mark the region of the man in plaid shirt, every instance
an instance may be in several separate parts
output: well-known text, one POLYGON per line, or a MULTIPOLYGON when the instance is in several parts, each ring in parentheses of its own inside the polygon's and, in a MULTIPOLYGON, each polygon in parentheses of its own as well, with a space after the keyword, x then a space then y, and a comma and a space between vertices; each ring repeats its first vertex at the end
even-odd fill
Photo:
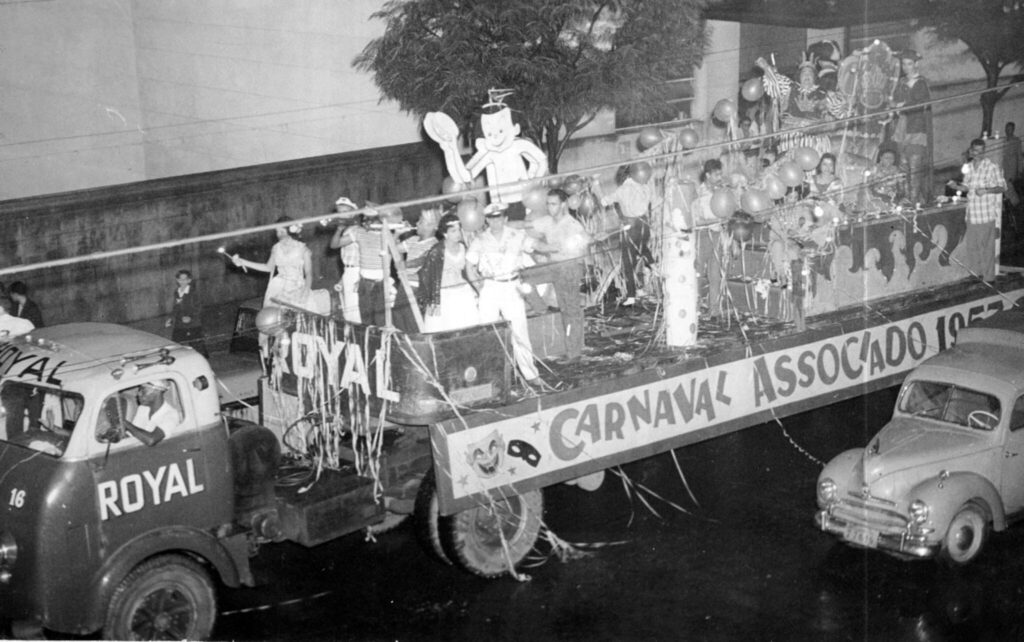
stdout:
POLYGON ((995 240, 1002 213, 1002 194, 1007 189, 1001 167, 985 157, 986 142, 981 139, 973 139, 970 144, 969 155, 970 161, 963 166, 964 178, 963 183, 954 185, 955 188, 967 192, 967 227, 964 239, 966 254, 966 266, 974 276, 980 276, 988 283, 994 282, 995 273, 995 240))

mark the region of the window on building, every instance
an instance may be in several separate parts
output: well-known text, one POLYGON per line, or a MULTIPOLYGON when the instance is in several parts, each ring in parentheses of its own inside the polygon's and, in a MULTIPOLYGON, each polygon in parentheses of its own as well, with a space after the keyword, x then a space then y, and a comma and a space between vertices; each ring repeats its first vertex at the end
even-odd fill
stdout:
POLYGON ((691 119, 692 107, 694 96, 692 76, 669 81, 664 84, 668 90, 668 96, 664 108, 654 115, 641 119, 628 118, 625 114, 617 113, 615 119, 615 129, 625 129, 653 125, 668 125, 691 119))

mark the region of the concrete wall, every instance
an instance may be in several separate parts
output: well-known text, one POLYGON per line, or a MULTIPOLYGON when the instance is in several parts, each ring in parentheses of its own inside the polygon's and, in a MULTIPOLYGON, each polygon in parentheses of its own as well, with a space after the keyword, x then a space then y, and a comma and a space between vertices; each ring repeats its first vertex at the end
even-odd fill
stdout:
POLYGON ((419 124, 391 103, 378 104, 379 96, 370 76, 355 71, 350 63, 369 41, 383 31, 384 23, 369 16, 383 4, 380 0, 247 0, 51 0, 0 4, 0 85, 5 88, 0 110, 0 200, 343 152, 420 141, 419 124))
POLYGON ((112 0, 61 0, 50 2, 0 3, 0 88, 0 199, 141 180, 146 177, 137 75, 133 10, 131 2, 112 0))
MULTIPOLYGON (((130 248, 271 223, 283 214, 297 219, 329 212, 337 196, 345 194, 361 205, 367 200, 393 202, 441 192, 442 162, 434 149, 422 143, 102 188, 0 202, 0 268, 130 248)), ((275 238, 271 231, 221 241, 162 249, 103 260, 87 260, 69 265, 0 276, 1 281, 26 280, 43 309, 48 324, 86 320, 128 323, 152 330, 160 328, 170 309, 175 270, 187 267, 196 275, 212 333, 227 332, 221 321, 230 320, 237 303, 264 293, 268 275, 234 269, 216 252, 218 245, 252 260, 265 261, 275 238)), ((307 225, 303 238, 313 250, 316 287, 331 287, 338 279, 337 253, 326 248, 333 230, 307 225)))

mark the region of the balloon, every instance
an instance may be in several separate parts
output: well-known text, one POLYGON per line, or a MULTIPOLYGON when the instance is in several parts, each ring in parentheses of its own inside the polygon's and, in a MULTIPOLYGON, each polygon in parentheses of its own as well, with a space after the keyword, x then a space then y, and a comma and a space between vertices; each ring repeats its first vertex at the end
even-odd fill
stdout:
POLYGON ((640 150, 645 150, 656 145, 661 142, 663 137, 657 129, 650 127, 641 130, 638 135, 637 144, 640 150))
POLYGON ((742 195, 741 200, 742 209, 752 215, 770 208, 770 202, 769 195, 763 191, 758 189, 749 189, 742 195))
POLYGON ((583 186, 582 179, 577 175, 571 175, 565 179, 561 186, 564 191, 571 195, 580 192, 583 186))
POLYGON ((820 159, 818 152, 811 147, 803 146, 794 150, 794 157, 797 163, 803 170, 808 171, 812 170, 816 168, 820 159))
POLYGON ((699 136, 697 132, 690 128, 682 129, 678 134, 678 138, 681 146, 685 149, 691 149, 695 147, 699 144, 699 136))
POLYGON ((467 184, 455 181, 452 177, 448 176, 442 180, 442 194, 453 194, 466 189, 467 184))
POLYGON ((543 212, 546 205, 547 193, 547 189, 541 186, 537 186, 527 190, 522 195, 522 202, 525 208, 535 212, 543 212))
POLYGON ((731 189, 719 188, 712 194, 710 202, 710 207, 713 213, 718 217, 724 219, 730 218, 737 209, 736 199, 731 189))
POLYGON ((785 184, 776 174, 767 174, 764 179, 766 193, 771 199, 776 200, 784 198, 787 188, 785 184))
POLYGON ((644 185, 650 178, 652 173, 652 169, 649 163, 642 161, 641 162, 633 164, 630 169, 630 176, 637 182, 644 185))
POLYGON ((760 100, 764 93, 764 89, 762 81, 760 77, 755 77, 749 79, 742 84, 741 90, 741 94, 744 99, 750 102, 756 102, 760 100))
POLYGON ((262 308, 257 314, 255 320, 255 325, 259 332, 271 336, 275 336, 285 331, 286 327, 283 310, 275 306, 268 306, 262 308))
POLYGON ((804 179, 804 171, 799 164, 793 161, 785 161, 778 166, 778 175, 783 184, 789 187, 796 187, 802 184, 804 179))
POLYGON ((599 210, 599 205, 594 195, 590 191, 580 194, 579 201, 578 211, 581 217, 589 217, 599 210))
POLYGON ((576 193, 569 194, 569 197, 567 203, 570 210, 578 210, 581 202, 580 194, 576 193))
POLYGON ((736 113, 736 107, 734 102, 728 99, 721 99, 715 106, 713 112, 714 117, 720 121, 728 122, 736 113))
POLYGON ((475 199, 466 199, 459 203, 456 209, 463 231, 474 232, 480 230, 484 224, 484 219, 480 205, 475 199))

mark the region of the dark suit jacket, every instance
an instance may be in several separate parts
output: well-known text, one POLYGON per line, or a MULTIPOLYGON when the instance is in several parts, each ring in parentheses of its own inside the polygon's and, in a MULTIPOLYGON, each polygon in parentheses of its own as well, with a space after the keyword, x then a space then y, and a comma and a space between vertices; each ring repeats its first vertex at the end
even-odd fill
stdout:
MULTIPOLYGON (((44 326, 41 310, 35 302, 27 298, 20 312, 15 315, 16 316, 26 319, 32 322, 36 328, 40 328, 44 326)), ((15 308, 17 308, 17 304, 15 304, 15 308)))

